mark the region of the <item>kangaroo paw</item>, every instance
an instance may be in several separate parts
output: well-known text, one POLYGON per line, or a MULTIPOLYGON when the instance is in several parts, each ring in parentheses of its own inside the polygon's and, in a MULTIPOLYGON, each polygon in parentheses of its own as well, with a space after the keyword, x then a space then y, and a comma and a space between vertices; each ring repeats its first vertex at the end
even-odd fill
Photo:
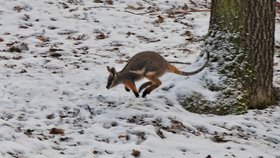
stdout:
POLYGON ((149 94, 151 93, 145 90, 142 95, 143 98, 145 98, 147 94, 149 94))
POLYGON ((128 92, 130 92, 130 89, 127 87, 125 87, 125 90, 128 92))
POLYGON ((139 93, 134 93, 137 98, 139 97, 139 93))

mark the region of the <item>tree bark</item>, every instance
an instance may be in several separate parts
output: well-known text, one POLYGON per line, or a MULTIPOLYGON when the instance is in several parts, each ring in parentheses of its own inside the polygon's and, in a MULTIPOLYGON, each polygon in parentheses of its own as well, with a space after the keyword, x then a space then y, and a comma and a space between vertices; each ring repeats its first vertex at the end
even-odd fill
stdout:
POLYGON ((274 46, 275 42, 274 38, 275 30, 275 13, 274 0, 258 0, 257 2, 251 1, 247 2, 249 6, 246 11, 248 15, 246 19, 247 25, 245 32, 248 36, 245 36, 246 40, 246 45, 248 46, 249 54, 249 58, 252 58, 252 63, 253 67, 252 71, 254 71, 256 77, 253 80, 254 85, 249 85, 248 87, 244 87, 250 92, 249 101, 249 108, 264 108, 273 103, 274 98, 273 91, 273 68, 274 46))
MULTIPOLYGON (((245 69, 241 70, 238 68, 231 68, 237 74, 234 76, 227 76, 236 78, 242 82, 242 92, 246 94, 247 106, 250 108, 264 108, 273 103, 274 98, 272 85, 273 75, 273 64, 274 48, 275 14, 274 0, 260 0, 256 1, 252 0, 212 0, 212 8, 210 24, 210 31, 227 31, 233 34, 238 34, 238 37, 231 41, 236 49, 241 49, 241 55, 244 59, 238 62, 242 64, 246 63, 245 69)), ((239 54, 236 54, 235 59, 239 54)))
MULTIPOLYGON (((206 40, 206 46, 209 51, 211 51, 210 73, 216 72, 219 76, 220 81, 211 81, 211 79, 206 79, 209 89, 218 93, 217 97, 217 101, 213 102, 205 101, 201 101, 197 106, 210 105, 203 109, 208 109, 214 105, 220 107, 219 112, 222 108, 225 113, 241 113, 247 110, 247 108, 252 108, 263 109, 275 102, 273 87, 273 67, 274 45, 275 21, 275 9, 273 4, 276 0, 212 0, 212 4, 211 15, 208 38, 206 40)), ((190 99, 186 99, 185 104, 192 105, 187 103, 190 99)))

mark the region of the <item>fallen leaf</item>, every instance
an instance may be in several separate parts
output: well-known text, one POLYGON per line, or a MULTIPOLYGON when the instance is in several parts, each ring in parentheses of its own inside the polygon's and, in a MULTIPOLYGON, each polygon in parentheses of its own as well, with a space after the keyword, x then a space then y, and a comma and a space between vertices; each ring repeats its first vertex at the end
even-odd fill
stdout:
POLYGON ((9 58, 5 56, 0 56, 0 59, 5 60, 9 60, 9 58))
POLYGON ((50 18, 51 21, 57 21, 57 19, 55 18, 50 18))
POLYGON ((20 73, 24 74, 22 73, 26 73, 28 72, 24 69, 23 68, 20 72, 20 73))
POLYGON ((21 6, 14 6, 14 8, 13 9, 18 12, 21 12, 24 8, 21 6))
POLYGON ((141 153, 140 151, 133 149, 131 155, 135 157, 139 157, 141 153))
POLYGON ((103 3, 103 1, 101 0, 94 0, 94 3, 103 3))
POLYGON ((49 119, 54 119, 55 117, 55 115, 53 114, 49 114, 49 116, 48 114, 46 118, 49 119))
POLYGON ((224 143, 229 141, 227 140, 225 140, 223 136, 216 135, 210 139, 213 140, 211 141, 218 143, 224 143))
POLYGON ((113 5, 113 1, 111 0, 106 0, 105 3, 111 5, 113 5))
POLYGON ((127 32, 126 34, 128 37, 132 35, 135 35, 135 33, 131 32, 127 32))
POLYGON ((55 48, 51 48, 50 47, 49 52, 52 52, 63 51, 63 49, 55 48))
POLYGON ((108 36, 101 32, 101 33, 96 36, 96 39, 103 39, 108 38, 108 36))
POLYGON ((14 44, 11 45, 7 44, 7 46, 11 47, 7 50, 10 52, 17 52, 21 53, 23 51, 29 50, 27 43, 22 43, 18 45, 12 45, 14 44))
POLYGON ((62 56, 60 53, 51 53, 50 56, 56 58, 58 58, 62 56))
POLYGON ((31 136, 33 134, 34 130, 30 129, 28 129, 23 133, 29 136, 31 136))
POLYGON ((163 17, 159 15, 158 17, 157 15, 158 20, 157 18, 156 23, 163 23, 164 22, 164 18, 163 17))
POLYGON ((17 60, 23 59, 22 58, 22 56, 20 55, 16 55, 15 57, 14 55, 12 59, 17 60))
POLYGON ((19 28, 23 29, 27 29, 29 27, 25 25, 20 25, 19 28))
POLYGON ((42 42, 46 42, 49 41, 49 38, 42 36, 36 36, 36 38, 42 42))
POLYGON ((161 39, 154 38, 150 38, 143 36, 137 35, 136 37, 140 40, 145 42, 148 43, 159 42, 160 40, 161 39))
POLYGON ((124 9, 135 10, 137 9, 133 6, 129 5, 124 9))
POLYGON ((25 21, 28 21, 30 19, 30 15, 26 14, 23 14, 25 15, 21 18, 25 21))
POLYGON ((58 128, 53 128, 50 130, 50 134, 60 135, 64 135, 64 129, 58 128))
POLYGON ((163 133, 160 129, 159 127, 157 130, 156 128, 156 133, 160 138, 165 139, 166 138, 163 133))
POLYGON ((63 9, 68 9, 69 7, 66 3, 60 2, 58 2, 62 5, 63 9))
POLYGON ((124 9, 133 10, 141 10, 145 8, 143 6, 139 6, 137 7, 130 5, 129 5, 124 9))

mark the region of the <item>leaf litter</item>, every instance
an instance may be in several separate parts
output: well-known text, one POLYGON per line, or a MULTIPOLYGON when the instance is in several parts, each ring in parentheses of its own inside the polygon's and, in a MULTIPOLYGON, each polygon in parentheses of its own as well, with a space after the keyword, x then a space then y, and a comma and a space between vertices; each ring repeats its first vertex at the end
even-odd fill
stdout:
MULTIPOLYGON (((187 70, 195 69, 202 61, 195 61, 199 55, 203 42, 203 38, 207 33, 210 10, 210 0, 189 1, 177 0, 173 1, 119 0, 97 0, 93 1, 79 0, 17 0, 13 1, 5 0, 0 3, 1 32, 0 37, 0 75, 0 157, 68 157, 128 157, 162 157, 166 158, 183 157, 213 158, 218 157, 257 157, 274 158, 279 157, 280 129, 280 110, 278 106, 269 108, 265 110, 250 110, 247 114, 238 116, 222 116, 194 114, 184 110, 177 101, 178 97, 196 92, 212 97, 212 93, 206 90, 200 80, 208 71, 189 78, 169 74, 162 77, 163 86, 146 98, 134 98, 133 94, 127 92, 120 86, 109 91, 105 88, 107 76, 106 66, 115 66, 117 70, 121 70, 127 60, 139 51, 150 50, 156 51, 171 61, 177 61, 195 64, 189 65, 176 65, 181 69, 187 70)), ((280 43, 280 25, 279 20, 276 24, 276 43, 280 43)), ((275 86, 279 86, 279 73, 275 73, 275 86)), ((275 57, 275 63, 279 62, 279 58, 275 57)), ((274 69, 279 70, 279 64, 274 69)))

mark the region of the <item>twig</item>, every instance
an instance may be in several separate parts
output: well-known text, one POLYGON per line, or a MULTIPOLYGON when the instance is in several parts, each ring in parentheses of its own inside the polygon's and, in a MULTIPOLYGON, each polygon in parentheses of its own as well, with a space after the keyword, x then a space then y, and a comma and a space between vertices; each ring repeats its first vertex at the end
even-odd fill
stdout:
POLYGON ((200 10, 194 9, 192 9, 189 11, 186 12, 210 12, 210 9, 204 9, 200 10))
POLYGON ((140 13, 135 13, 127 10, 123 11, 125 12, 136 15, 143 15, 148 14, 153 12, 155 11, 151 11, 140 13))
POLYGON ((92 6, 94 7, 90 7, 84 8, 88 10, 91 9, 100 8, 111 9, 115 9, 115 7, 109 6, 92 6))
POLYGON ((169 61, 169 63, 181 64, 190 65, 192 64, 190 63, 183 62, 173 61, 169 61))
POLYGON ((145 2, 150 5, 155 6, 157 5, 149 0, 142 0, 145 2))
POLYGON ((88 104, 87 105, 87 110, 89 111, 91 115, 95 116, 94 112, 93 112, 88 104))
POLYGON ((159 127, 155 127, 156 133, 161 139, 165 139, 166 138, 163 133, 159 127))
POLYGON ((177 22, 183 25, 185 25, 191 27, 192 27, 192 25, 187 23, 188 22, 184 22, 181 20, 186 19, 184 17, 182 18, 178 18, 173 21, 176 22, 177 22))
POLYGON ((137 35, 136 37, 140 40, 144 41, 148 43, 160 42, 159 41, 161 40, 159 39, 154 39, 148 38, 144 36, 137 35))

